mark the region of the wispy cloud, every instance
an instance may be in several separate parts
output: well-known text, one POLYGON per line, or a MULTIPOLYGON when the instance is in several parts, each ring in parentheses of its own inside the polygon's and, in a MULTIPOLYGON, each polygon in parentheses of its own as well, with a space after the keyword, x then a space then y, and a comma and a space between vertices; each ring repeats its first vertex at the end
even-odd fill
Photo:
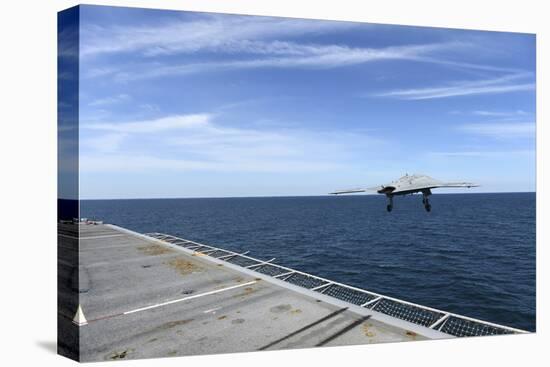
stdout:
POLYGON ((93 107, 97 106, 101 106, 110 105, 126 102, 131 100, 131 96, 127 94, 119 94, 115 96, 114 96, 96 99, 88 103, 88 105, 93 107))
POLYGON ((127 136, 127 134, 119 133, 112 133, 108 134, 103 134, 99 136, 93 137, 87 137, 81 140, 81 143, 84 148, 90 149, 97 152, 104 153, 110 153, 118 151, 120 148, 121 144, 127 136))
POLYGON ((460 131, 471 134, 501 139, 514 138, 535 138, 536 126, 535 122, 498 122, 496 123, 474 123, 464 124, 456 128, 460 131))
MULTIPOLYGON (((469 69, 481 71, 492 72, 515 73, 521 73, 525 71, 517 68, 492 65, 478 64, 461 61, 457 61, 439 58, 435 58, 426 56, 425 57, 419 58, 418 61, 437 64, 460 69, 469 69)), ((478 45, 468 43, 464 42, 450 42, 447 44, 453 44, 456 46, 454 50, 455 51, 460 47, 467 49, 470 52, 476 52, 475 49, 478 45)))
POLYGON ((450 158, 454 157, 459 158, 500 158, 512 156, 515 157, 523 155, 534 155, 536 151, 532 150, 516 150, 498 151, 468 150, 466 151, 458 151, 436 152, 430 152, 429 155, 434 156, 445 157, 450 158))
POLYGON ((516 73, 496 78, 468 81, 456 81, 443 86, 408 89, 400 89, 376 94, 373 96, 395 98, 407 100, 419 100, 483 94, 492 94, 531 90, 535 90, 535 83, 527 79, 529 78, 530 74, 524 73, 516 73))
POLYGON ((277 39, 290 36, 314 34, 331 31, 346 30, 357 26, 357 23, 345 22, 323 22, 311 20, 263 17, 210 15, 204 15, 200 18, 192 20, 175 20, 160 25, 138 26, 116 26, 104 27, 93 25, 83 27, 81 34, 83 40, 82 44, 81 55, 85 57, 127 52, 138 52, 145 56, 166 55, 180 53, 192 53, 200 51, 218 52, 289 53, 289 48, 283 43, 278 43, 277 39))
POLYGON ((104 171, 174 170, 178 171, 193 170, 205 171, 264 172, 309 172, 323 170, 331 170, 346 166, 351 156, 379 150, 384 146, 385 141, 360 132, 324 131, 312 131, 293 128, 258 129, 254 127, 231 127, 223 123, 223 116, 208 114, 170 116, 152 120, 120 123, 100 123, 86 124, 83 128, 96 130, 94 136, 85 142, 80 167, 84 171, 104 171), (143 133, 147 133, 147 141, 143 140, 143 133), (124 150, 119 148, 124 141, 124 150), (158 146, 162 147, 160 156, 158 146))
POLYGON ((493 111, 481 110, 477 110, 472 112, 472 114, 480 116, 495 117, 504 117, 523 116, 527 115, 529 114, 525 111, 521 110, 509 111, 493 111))
POLYGON ((153 155, 139 154, 126 155, 124 154, 109 154, 108 156, 94 155, 83 155, 80 160, 80 167, 82 172, 155 172, 162 171, 167 172, 196 171, 227 172, 294 173, 329 171, 342 168, 343 164, 332 162, 313 161, 307 160, 278 161, 272 160, 266 161, 251 157, 237 162, 229 160, 212 161, 202 160, 157 157, 153 155))
POLYGON ((90 65, 80 72, 84 73, 81 75, 88 78, 103 77, 108 76, 116 73, 119 69, 112 66, 95 67, 90 65))
MULTIPOLYGON (((280 18, 207 15, 195 20, 178 20, 159 25, 132 27, 113 26, 105 27, 88 25, 83 28, 81 56, 85 59, 120 53, 129 53, 142 57, 142 62, 117 69, 111 65, 99 66, 92 63, 85 74, 87 78, 112 76, 119 81, 127 81, 174 75, 184 75, 204 72, 256 68, 334 68, 384 60, 410 60, 418 62, 439 64, 460 68, 499 71, 513 71, 508 69, 447 60, 438 56, 445 51, 469 50, 474 46, 463 42, 453 41, 437 43, 414 44, 375 48, 352 47, 342 44, 321 44, 297 42, 295 38, 315 34, 327 34, 357 28, 359 24, 350 22, 318 21, 280 18), (179 61, 166 64, 162 61, 162 56, 200 53, 218 53, 217 61, 203 62, 179 61)), ((361 23, 363 29, 370 25, 361 23)))
POLYGON ((194 74, 204 72, 222 71, 243 69, 274 68, 324 69, 349 66, 385 60, 404 60, 435 63, 436 59, 424 59, 423 55, 457 46, 450 43, 444 43, 398 46, 394 46, 379 48, 352 48, 347 46, 333 45, 302 45, 286 42, 277 42, 285 45, 284 49, 277 46, 277 52, 269 51, 270 47, 264 48, 265 53, 258 57, 239 60, 228 60, 194 63, 183 63, 166 65, 158 64, 151 68, 149 64, 144 64, 136 70, 119 71, 113 74, 116 81, 130 81, 170 76, 194 74), (269 53, 269 57, 264 56, 269 53))
POLYGON ((206 125, 213 115, 208 114, 191 114, 187 115, 179 115, 171 116, 150 120, 123 122, 93 122, 83 123, 82 128, 86 129, 95 130, 124 133, 150 133, 178 129, 194 127, 201 125, 206 125))

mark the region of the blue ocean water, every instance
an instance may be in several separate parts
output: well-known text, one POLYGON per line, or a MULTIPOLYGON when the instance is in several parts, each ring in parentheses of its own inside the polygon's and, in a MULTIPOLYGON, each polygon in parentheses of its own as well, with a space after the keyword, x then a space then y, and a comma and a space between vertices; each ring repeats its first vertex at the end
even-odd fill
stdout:
POLYGON ((380 196, 294 197, 185 199, 90 200, 81 202, 81 216, 102 220, 140 232, 162 232, 236 251, 250 251, 251 256, 265 259, 277 257, 275 262, 336 281, 417 303, 497 323, 533 331, 535 327, 535 193, 499 193, 495 194, 436 194, 431 197, 432 213, 425 212, 419 196, 396 197, 392 213, 385 212, 386 199, 380 196))

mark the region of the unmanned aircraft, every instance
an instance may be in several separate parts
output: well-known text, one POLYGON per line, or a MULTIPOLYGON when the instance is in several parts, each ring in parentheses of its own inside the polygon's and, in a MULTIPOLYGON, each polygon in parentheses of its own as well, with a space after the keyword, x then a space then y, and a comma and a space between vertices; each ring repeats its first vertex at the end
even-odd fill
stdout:
POLYGON ((375 191, 380 194, 384 194, 388 199, 387 211, 391 212, 393 208, 393 196, 421 193, 423 197, 422 202, 427 212, 431 212, 431 205, 429 201, 429 196, 432 194, 430 189, 441 188, 456 188, 463 187, 470 188, 480 186, 470 182, 443 182, 432 178, 426 175, 416 174, 410 175, 406 174, 406 175, 388 184, 378 186, 369 188, 360 188, 345 190, 341 190, 330 193, 335 195, 360 192, 375 191))

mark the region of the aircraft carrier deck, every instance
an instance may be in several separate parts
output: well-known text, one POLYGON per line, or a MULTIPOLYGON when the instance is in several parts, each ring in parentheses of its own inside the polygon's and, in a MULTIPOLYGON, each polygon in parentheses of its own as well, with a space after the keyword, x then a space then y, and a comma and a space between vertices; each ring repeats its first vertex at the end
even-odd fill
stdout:
POLYGON ((59 353, 83 361, 93 361, 160 357, 344 345, 351 345, 484 335, 521 333, 522 331, 461 316, 399 300, 324 279, 276 264, 274 260, 260 260, 241 254, 160 233, 138 234, 112 224, 59 224, 59 313, 59 353), (71 293, 77 295, 77 301, 71 301, 71 293), (79 305, 83 313, 75 317, 79 305))

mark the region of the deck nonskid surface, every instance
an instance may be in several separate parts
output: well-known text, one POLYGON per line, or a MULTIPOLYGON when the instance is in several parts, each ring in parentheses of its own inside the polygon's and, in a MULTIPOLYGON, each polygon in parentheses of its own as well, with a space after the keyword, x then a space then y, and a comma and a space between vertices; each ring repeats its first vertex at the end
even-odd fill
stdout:
POLYGON ((346 345, 413 340, 421 337, 405 330, 389 326, 341 307, 330 304, 213 262, 200 256, 194 256, 175 248, 103 225, 80 225, 80 303, 89 324, 80 327, 81 361, 89 361, 253 351, 269 349, 298 348, 331 345, 346 345))

